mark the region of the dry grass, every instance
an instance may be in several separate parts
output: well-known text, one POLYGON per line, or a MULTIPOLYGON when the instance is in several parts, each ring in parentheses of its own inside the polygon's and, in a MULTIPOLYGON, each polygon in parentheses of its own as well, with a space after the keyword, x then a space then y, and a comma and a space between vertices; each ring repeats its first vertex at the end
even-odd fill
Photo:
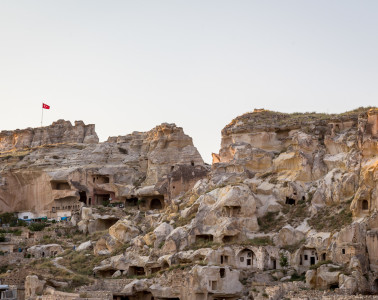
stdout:
POLYGON ((66 267, 74 272, 79 274, 88 276, 93 274, 93 268, 97 265, 103 260, 109 256, 94 256, 91 251, 79 251, 81 252, 70 250, 66 250, 62 255, 63 259, 59 261, 60 264, 66 267))
POLYGON ((268 236, 266 237, 258 237, 251 239, 248 240, 240 244, 244 245, 259 246, 264 246, 273 245, 273 243, 270 237, 268 236))
POLYGON ((308 224, 317 231, 330 232, 337 230, 339 230, 343 227, 348 225, 352 223, 352 213, 349 208, 350 202, 346 202, 341 204, 335 208, 331 207, 324 207, 318 210, 318 211, 312 218, 308 220, 308 224))
POLYGON ((286 223, 285 218, 281 215, 279 215, 279 212, 268 212, 263 216, 259 218, 258 217, 258 222, 260 229, 260 231, 265 232, 272 232, 277 231, 287 224, 286 223))
POLYGON ((71 291, 75 288, 84 285, 88 284, 92 281, 88 277, 80 274, 71 273, 54 265, 50 260, 46 259, 40 259, 42 260, 37 260, 32 263, 34 273, 48 279, 49 278, 59 281, 68 282, 70 287, 63 290, 71 291))
POLYGON ((287 223, 294 227, 296 227, 301 224, 304 220, 304 219, 309 217, 310 216, 310 212, 305 201, 306 200, 299 200, 296 205, 291 205, 285 204, 282 209, 282 211, 285 215, 285 216, 287 223))

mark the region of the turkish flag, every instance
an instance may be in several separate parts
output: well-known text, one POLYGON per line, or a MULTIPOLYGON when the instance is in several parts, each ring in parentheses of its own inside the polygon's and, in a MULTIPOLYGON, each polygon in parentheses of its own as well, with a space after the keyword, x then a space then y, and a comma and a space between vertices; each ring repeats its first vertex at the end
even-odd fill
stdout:
POLYGON ((50 106, 44 103, 43 102, 43 107, 42 105, 43 109, 50 109, 50 106))

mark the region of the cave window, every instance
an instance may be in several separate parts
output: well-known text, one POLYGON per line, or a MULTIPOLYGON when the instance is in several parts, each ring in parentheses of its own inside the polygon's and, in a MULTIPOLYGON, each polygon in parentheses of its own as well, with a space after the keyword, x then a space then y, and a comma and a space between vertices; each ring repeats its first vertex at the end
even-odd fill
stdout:
POLYGON ((212 282, 211 286, 212 290, 216 290, 217 288, 217 281, 212 281, 211 284, 212 282))
POLYGON ((213 235, 209 234, 204 234, 202 235, 196 235, 196 242, 212 242, 213 240, 213 235))
POLYGON ((220 268, 220 277, 223 278, 225 277, 225 268, 220 268))
POLYGON ((151 200, 150 207, 152 209, 162 209, 162 204, 160 199, 154 198, 151 200))
POLYGON ((126 206, 137 206, 138 202, 138 198, 134 197, 126 199, 126 206))
POLYGON ((175 186, 171 187, 174 189, 175 189, 175 186))
POLYGON ((304 201, 305 200, 305 196, 302 196, 302 200, 304 201))
POLYGON ((51 184, 52 189, 55 190, 70 190, 71 188, 68 182, 66 181, 52 181, 51 184))
POLYGON ((326 259, 326 253, 323 253, 322 256, 322 260, 325 261, 326 259))
POLYGON ((336 288, 340 288, 339 287, 338 283, 333 283, 335 284, 331 284, 329 288, 331 289, 329 290, 335 290, 336 288))
MULTIPOLYGON (((98 175, 100 176, 96 176, 97 183, 100 184, 106 184, 110 182, 110 180, 109 176, 105 175, 98 175)), ((93 178, 94 181, 92 182, 95 182, 95 178, 93 178)))
POLYGON ((110 194, 95 194, 95 199, 97 199, 96 203, 101 204, 105 206, 108 205, 110 200, 111 196, 110 194))
POLYGON ((295 205, 295 200, 291 198, 287 197, 286 196, 286 200, 285 204, 294 205, 295 205))
POLYGON ((345 254, 345 249, 342 249, 342 254, 345 254))
POLYGON ((151 268, 151 274, 153 274, 159 272, 161 269, 161 267, 154 267, 156 268, 151 268))
POLYGON ((191 161, 191 166, 194 166, 195 165, 194 161, 191 161))
POLYGON ((302 259, 302 255, 300 255, 300 265, 304 264, 303 263, 302 259))
POLYGON ((276 259, 273 259, 273 269, 276 269, 277 267, 277 263, 276 259))
POLYGON ((175 170, 174 169, 174 166, 171 166, 171 171, 175 170))
POLYGON ((308 255, 304 255, 304 260, 308 260, 308 255))
POLYGON ((224 255, 221 255, 221 264, 225 264, 223 263, 227 264, 228 262, 228 256, 224 255))
POLYGON ((363 200, 362 203, 362 210, 368 210, 368 201, 367 200, 363 200))
POLYGON ((234 236, 226 236, 228 235, 224 236, 222 240, 225 244, 233 242, 234 238, 234 236))
POLYGON ((141 276, 145 275, 145 272, 143 267, 134 266, 130 266, 129 269, 129 275, 134 276, 132 275, 141 276))

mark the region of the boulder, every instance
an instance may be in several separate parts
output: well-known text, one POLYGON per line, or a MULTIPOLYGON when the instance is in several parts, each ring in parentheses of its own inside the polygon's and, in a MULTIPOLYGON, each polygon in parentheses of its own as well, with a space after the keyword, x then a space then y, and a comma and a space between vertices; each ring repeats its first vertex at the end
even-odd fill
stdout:
POLYGON ((92 248, 92 243, 91 241, 87 241, 82 243, 76 248, 76 251, 81 251, 88 250, 92 248))
POLYGON ((27 275, 25 281, 25 299, 35 299, 35 297, 42 294, 46 281, 44 280, 39 280, 38 276, 34 275, 27 275))

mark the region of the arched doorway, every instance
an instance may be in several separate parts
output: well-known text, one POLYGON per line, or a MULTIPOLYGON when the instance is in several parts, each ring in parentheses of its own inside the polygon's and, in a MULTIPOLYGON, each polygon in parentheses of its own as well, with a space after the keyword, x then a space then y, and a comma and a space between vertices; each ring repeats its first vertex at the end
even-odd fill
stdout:
POLYGON ((245 268, 251 268, 255 266, 256 262, 256 257, 253 251, 249 249, 243 249, 238 255, 238 263, 240 267, 245 268))

